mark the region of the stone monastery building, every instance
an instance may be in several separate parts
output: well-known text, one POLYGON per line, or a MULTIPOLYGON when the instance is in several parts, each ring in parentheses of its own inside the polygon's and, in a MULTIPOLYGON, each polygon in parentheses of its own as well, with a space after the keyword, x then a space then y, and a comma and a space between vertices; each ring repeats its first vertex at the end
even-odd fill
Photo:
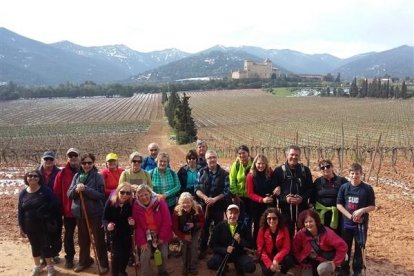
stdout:
POLYGON ((270 59, 266 59, 263 63, 254 63, 253 61, 247 60, 244 61, 244 69, 242 70, 233 71, 232 74, 232 78, 235 79, 247 79, 252 78, 267 79, 271 79, 274 74, 273 78, 280 77, 280 70, 272 67, 272 62, 270 59))

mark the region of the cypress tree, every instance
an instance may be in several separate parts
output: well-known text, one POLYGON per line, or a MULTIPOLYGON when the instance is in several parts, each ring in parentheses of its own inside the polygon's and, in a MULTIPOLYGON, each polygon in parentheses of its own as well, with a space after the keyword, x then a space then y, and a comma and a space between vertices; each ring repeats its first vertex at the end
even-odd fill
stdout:
POLYGON ((175 127, 177 138, 177 144, 185 144, 193 142, 197 139, 197 131, 194 120, 191 114, 191 109, 189 105, 189 98, 184 92, 184 94, 175 113, 174 125, 175 127))

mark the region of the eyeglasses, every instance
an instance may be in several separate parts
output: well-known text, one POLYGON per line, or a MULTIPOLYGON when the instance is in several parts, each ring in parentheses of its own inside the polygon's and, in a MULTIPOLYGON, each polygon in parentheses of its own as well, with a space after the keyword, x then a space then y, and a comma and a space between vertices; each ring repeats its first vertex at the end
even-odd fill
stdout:
POLYGON ((322 170, 326 169, 330 169, 331 167, 331 165, 327 165, 323 166, 320 166, 321 171, 322 170))
POLYGON ((91 165, 94 163, 91 161, 87 161, 85 162, 85 161, 80 163, 83 165, 91 165))
POLYGON ((38 178, 40 177, 36 174, 30 174, 26 177, 31 178, 38 178))
POLYGON ((48 161, 52 161, 55 159, 48 157, 47 158, 43 158, 43 160, 48 161))
POLYGON ((132 163, 142 163, 142 160, 131 160, 132 163))
POLYGON ((274 216, 270 217, 267 217, 267 219, 268 221, 273 220, 278 220, 278 217, 276 216, 272 217, 274 216))
POLYGON ((189 157, 188 160, 196 160, 196 157, 189 157))
POLYGON ((69 154, 68 155, 69 158, 74 158, 75 157, 76 158, 80 155, 73 153, 69 154))
POLYGON ((158 151, 158 149, 150 149, 151 153, 153 151, 158 151))
POLYGON ((122 195, 131 195, 131 192, 129 191, 120 191, 118 192, 122 195))

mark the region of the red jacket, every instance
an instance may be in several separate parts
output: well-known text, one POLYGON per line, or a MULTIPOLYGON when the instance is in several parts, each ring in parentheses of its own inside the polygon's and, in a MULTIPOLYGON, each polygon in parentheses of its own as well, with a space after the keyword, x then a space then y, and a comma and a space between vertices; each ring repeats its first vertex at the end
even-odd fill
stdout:
POLYGON ((276 255, 272 257, 273 246, 274 242, 271 235, 269 228, 265 228, 261 227, 259 230, 257 237, 257 250, 260 255, 258 255, 268 269, 272 264, 273 260, 275 260, 280 264, 284 258, 288 255, 291 249, 291 244, 289 232, 287 227, 283 227, 279 230, 275 240, 277 251, 276 255))
POLYGON ((58 199, 60 203, 61 209, 61 214, 65 217, 73 217, 71 209, 72 204, 72 200, 67 197, 67 192, 71 184, 73 178, 77 171, 78 170, 72 171, 69 161, 62 170, 58 172, 55 179, 53 187, 53 191, 55 195, 58 199))
MULTIPOLYGON (((196 206, 198 213, 195 217, 195 215, 191 215, 191 212, 187 213, 183 211, 183 215, 181 216, 178 215, 177 211, 174 211, 172 221, 173 219, 173 230, 176 235, 182 240, 184 240, 185 235, 187 235, 191 233, 192 232, 186 233, 182 231, 183 227, 183 224, 187 222, 193 222, 195 227, 191 229, 201 230, 204 226, 205 220, 204 214, 202 210, 202 207, 198 204, 196 204, 196 206)), ((190 211, 194 212, 193 210, 190 211)))
MULTIPOLYGON (((335 258, 333 260, 335 266, 340 266, 344 259, 347 252, 348 247, 344 240, 337 235, 334 231, 327 227, 322 226, 318 228, 319 236, 319 246, 322 251, 329 251, 336 250, 335 258)), ((314 238, 306 228, 303 228, 295 235, 293 243, 293 252, 297 260, 301 263, 311 254, 312 248, 311 242, 314 238)), ((317 255, 316 260, 320 262, 328 261, 321 256, 317 255)))
POLYGON ((105 197, 108 198, 112 191, 116 189, 118 186, 121 173, 124 171, 124 168, 119 168, 119 167, 114 171, 109 170, 109 168, 105 167, 107 168, 102 169, 100 173, 102 176, 104 180, 105 188, 105 197))

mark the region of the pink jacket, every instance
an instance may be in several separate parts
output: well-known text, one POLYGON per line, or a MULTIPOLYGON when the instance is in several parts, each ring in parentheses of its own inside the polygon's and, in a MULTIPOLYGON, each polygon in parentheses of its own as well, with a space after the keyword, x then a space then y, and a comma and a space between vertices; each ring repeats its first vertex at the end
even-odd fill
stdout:
POLYGON ((146 208, 152 208, 152 212, 157 226, 158 239, 163 241, 163 243, 168 243, 172 238, 172 223, 171 218, 167 204, 164 199, 158 199, 156 193, 151 194, 151 202, 148 207, 145 206, 140 203, 139 200, 135 200, 135 202, 133 206, 132 215, 135 221, 135 240, 137 246, 141 246, 147 243, 146 232, 148 228, 146 220, 146 208))
MULTIPOLYGON (((348 247, 344 240, 337 235, 334 231, 327 227, 322 226, 318 228, 319 236, 319 246, 322 251, 329 251, 336 250, 335 258, 333 260, 335 266, 340 266, 344 259, 347 252, 348 247)), ((297 260, 301 263, 311 254, 312 248, 311 241, 315 238, 304 228, 303 228, 295 235, 293 243, 293 252, 297 260)), ((327 260, 318 255, 315 260, 322 262, 327 260)))
POLYGON ((291 249, 291 244, 289 232, 287 227, 283 227, 279 230, 277 235, 275 245, 276 243, 277 253, 274 257, 272 255, 274 240, 273 242, 269 227, 265 229, 265 228, 261 227, 259 230, 257 237, 257 250, 260 255, 260 258, 268 269, 272 264, 273 260, 275 260, 280 264, 284 258, 288 255, 291 249))

